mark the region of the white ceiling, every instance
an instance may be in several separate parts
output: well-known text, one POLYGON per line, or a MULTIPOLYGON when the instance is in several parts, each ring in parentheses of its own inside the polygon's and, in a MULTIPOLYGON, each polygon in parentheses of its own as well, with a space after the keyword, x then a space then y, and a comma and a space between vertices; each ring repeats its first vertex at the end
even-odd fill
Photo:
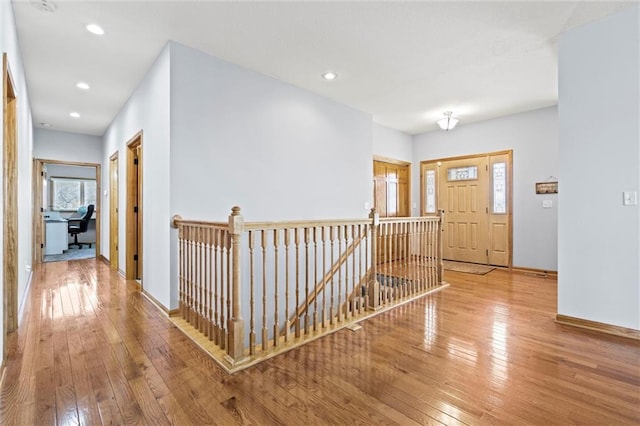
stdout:
POLYGON ((35 124, 48 123, 55 129, 101 136, 169 39, 327 97, 371 114, 377 123, 412 134, 432 130, 444 111, 452 110, 462 124, 552 105, 557 102, 557 40, 562 31, 594 20, 637 2, 470 1, 424 2, 268 2, 146 1, 54 1, 56 12, 40 11, 27 0, 12 1, 35 124), (84 29, 89 22, 99 24, 107 31, 104 36, 94 36, 84 29), (340 74, 334 82, 323 81, 321 74, 329 69, 340 74), (80 80, 92 85, 90 91, 81 91, 74 86, 80 80), (78 120, 68 116, 72 110, 82 114, 78 120))

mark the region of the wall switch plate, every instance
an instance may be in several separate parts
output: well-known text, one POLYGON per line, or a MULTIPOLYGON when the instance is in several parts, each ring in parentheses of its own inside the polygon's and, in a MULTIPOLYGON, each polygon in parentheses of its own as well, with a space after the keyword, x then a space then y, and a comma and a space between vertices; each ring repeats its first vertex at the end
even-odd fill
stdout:
POLYGON ((623 194, 623 205, 626 206, 634 206, 638 205, 638 200, 637 191, 624 191, 623 194))
POLYGON ((544 209, 548 209, 553 207, 553 201, 551 200, 543 200, 542 205, 542 206, 544 209))

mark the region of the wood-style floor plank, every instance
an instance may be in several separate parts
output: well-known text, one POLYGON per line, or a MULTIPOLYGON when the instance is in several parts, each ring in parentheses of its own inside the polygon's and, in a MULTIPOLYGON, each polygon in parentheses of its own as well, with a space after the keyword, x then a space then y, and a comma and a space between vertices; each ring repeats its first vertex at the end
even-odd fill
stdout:
POLYGON ((434 424, 640 424, 640 342, 555 324, 557 283, 554 279, 526 276, 497 270, 483 276, 446 271, 449 288, 362 322, 360 331, 342 330, 231 376, 223 372, 216 363, 173 326, 166 316, 140 294, 138 286, 121 278, 100 261, 88 260, 44 264, 35 268, 28 303, 18 331, 10 336, 5 375, 0 392, 0 421, 1 425, 140 424, 155 425, 312 424, 434 424))

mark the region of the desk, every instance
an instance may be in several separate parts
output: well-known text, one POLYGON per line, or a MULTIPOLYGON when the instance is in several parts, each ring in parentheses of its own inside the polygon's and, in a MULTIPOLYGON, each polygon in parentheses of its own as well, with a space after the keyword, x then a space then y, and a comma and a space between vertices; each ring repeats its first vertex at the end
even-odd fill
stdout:
POLYGON ((66 219, 45 219, 46 234, 45 235, 45 255, 62 254, 68 247, 67 235, 68 233, 68 225, 66 219))

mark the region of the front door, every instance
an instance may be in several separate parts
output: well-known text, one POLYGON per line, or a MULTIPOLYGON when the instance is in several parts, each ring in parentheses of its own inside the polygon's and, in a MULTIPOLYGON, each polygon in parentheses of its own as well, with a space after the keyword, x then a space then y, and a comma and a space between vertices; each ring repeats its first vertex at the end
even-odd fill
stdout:
POLYGON ((485 245, 487 238, 487 160, 485 156, 477 158, 446 162, 446 167, 440 167, 439 176, 442 190, 439 205, 441 209, 445 211, 443 229, 443 258, 476 263, 487 263, 487 255, 485 245))
POLYGON ((511 266, 511 244, 512 238, 511 215, 511 177, 512 151, 503 151, 471 156, 425 161, 421 162, 422 215, 434 215, 438 209, 444 212, 443 227, 443 258, 449 260, 504 266, 511 266))

